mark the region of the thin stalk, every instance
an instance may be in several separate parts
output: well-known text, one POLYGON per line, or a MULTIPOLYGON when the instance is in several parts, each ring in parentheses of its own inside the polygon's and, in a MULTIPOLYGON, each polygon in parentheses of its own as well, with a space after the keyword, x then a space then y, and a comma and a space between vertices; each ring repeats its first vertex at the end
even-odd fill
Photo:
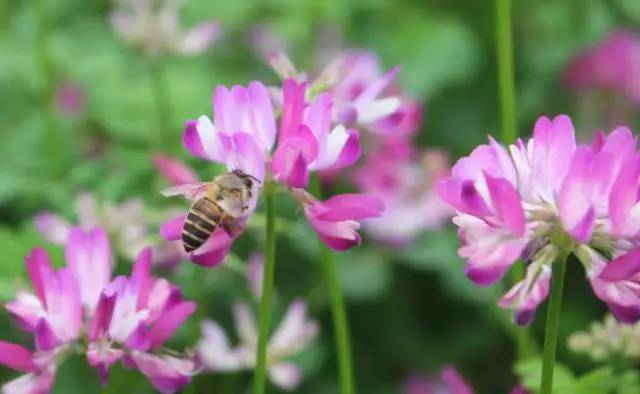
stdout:
POLYGON ((548 306, 546 322, 541 383, 541 394, 551 394, 553 385, 553 374, 555 362, 559 322, 561 310, 562 296, 568 253, 562 252, 560 258, 553 264, 552 273, 552 284, 550 298, 548 306))
POLYGON ((352 358, 350 340, 350 335, 344 300, 339 279, 332 254, 324 244, 320 244, 320 256, 326 281, 328 285, 331 299, 331 303, 333 322, 336 340, 335 345, 338 358, 340 389, 342 394, 354 394, 352 358))
POLYGON ((254 394, 263 394, 265 391, 267 367, 267 346, 270 324, 271 302, 274 278, 274 272, 276 251, 275 246, 276 237, 275 226, 275 187, 272 182, 266 182, 264 186, 263 193, 266 205, 266 221, 265 228, 266 234, 265 259, 262 292, 259 309, 259 336, 257 354, 256 367, 254 375, 254 394))
MULTIPOLYGON (((503 143, 508 144, 514 142, 517 137, 517 122, 513 56, 511 9, 511 0, 496 0, 496 30, 497 66, 501 127, 501 139, 503 143)), ((521 328, 517 331, 516 342, 518 359, 523 359, 529 356, 531 352, 530 341, 527 328, 521 328)), ((524 277, 524 264, 519 261, 512 267, 512 282, 516 283, 524 277)))
POLYGON ((511 13, 511 0, 496 0, 496 26, 497 62, 499 95, 501 120, 501 134, 503 143, 510 143, 514 142, 517 136, 516 107, 515 88, 513 60, 512 30, 511 13))
MULTIPOLYGON (((328 286, 331 300, 331 308, 334 328, 335 342, 335 346, 338 359, 340 390, 341 394, 351 394, 355 393, 354 383, 353 366, 350 339, 350 333, 343 295, 339 278, 332 253, 324 243, 319 240, 320 258, 326 282, 328 286)), ((319 198, 321 197, 321 186, 317 176, 313 178, 312 189, 315 195, 319 198)))
POLYGON ((36 58, 38 70, 43 82, 41 94, 41 105, 44 125, 43 136, 44 147, 53 179, 59 179, 62 175, 62 136, 53 107, 54 103, 55 86, 55 72, 49 50, 49 23, 46 11, 45 0, 39 0, 34 4, 37 23, 36 40, 35 44, 36 48, 36 58))
POLYGON ((150 74, 156 110, 156 115, 158 122, 159 132, 157 133, 158 139, 156 140, 157 148, 169 152, 174 151, 173 146, 173 139, 171 133, 171 111, 164 67, 165 65, 165 60, 163 57, 149 58, 150 68, 150 74))

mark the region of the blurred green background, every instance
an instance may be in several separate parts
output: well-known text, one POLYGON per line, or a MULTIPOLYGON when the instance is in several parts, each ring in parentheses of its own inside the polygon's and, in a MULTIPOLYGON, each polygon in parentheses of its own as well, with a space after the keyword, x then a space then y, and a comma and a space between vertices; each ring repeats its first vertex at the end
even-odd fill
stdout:
MULTIPOLYGON (((214 46, 197 57, 169 57, 164 68, 171 116, 164 136, 158 118, 148 60, 120 39, 106 19, 113 5, 108 0, 0 0, 0 301, 9 301, 18 287, 26 285, 23 258, 33 246, 45 243, 33 226, 33 215, 46 208, 74 220, 73 200, 78 191, 92 191, 100 200, 120 202, 133 197, 142 198, 152 217, 177 203, 163 199, 158 192, 166 185, 152 165, 152 154, 159 151, 179 157, 198 169, 200 176, 208 178, 220 170, 188 156, 180 145, 183 121, 211 111, 210 97, 215 84, 245 83, 257 78, 271 85, 280 82, 251 44, 255 27, 268 26, 288 44, 290 57, 299 68, 313 70, 323 40, 339 37, 344 48, 366 48, 379 53, 386 67, 401 65, 400 84, 424 104, 424 123, 417 139, 422 146, 448 149, 455 159, 486 140, 487 133, 498 134, 494 6, 493 1, 397 0, 324 0, 216 1, 192 0, 182 8, 183 23, 188 26, 210 19, 219 20, 223 34, 214 46), (57 88, 69 80, 86 94, 86 104, 78 118, 59 116, 50 103, 57 88)), ((397 393, 409 373, 437 374, 443 365, 454 364, 480 393, 506 393, 516 382, 509 329, 493 307, 501 289, 478 289, 463 276, 462 263, 456 256, 458 242, 453 227, 441 232, 425 233, 407 249, 397 251, 365 242, 363 247, 337 257, 347 299, 355 357, 356 382, 360 393, 397 393)), ((579 100, 564 88, 559 78, 567 62, 583 47, 598 42, 612 30, 640 23, 640 4, 635 0, 582 0, 534 1, 515 0, 513 17, 519 135, 528 135, 537 116, 570 113, 585 138, 594 130, 581 118, 579 100)), ((331 319, 316 253, 315 236, 286 200, 281 202, 281 215, 289 218, 279 235, 276 281, 279 318, 285 305, 295 296, 310 299, 312 316, 321 321, 321 335, 299 359, 306 371, 299 393, 336 393, 337 389, 331 319)), ((209 316, 231 328, 230 304, 238 297, 247 297, 242 278, 225 268, 209 270, 186 263, 170 275, 200 307, 174 340, 175 346, 193 346, 198 340, 200 319, 209 316)), ((570 265, 561 328, 559 360, 578 372, 592 367, 588 359, 567 352, 565 337, 603 315, 605 308, 592 296, 578 263, 570 265)), ((55 386, 55 393, 100 393, 94 374, 79 356, 62 367, 55 386)), ((185 391, 191 393, 239 393, 248 390, 251 374, 200 374, 185 391)), ((105 392, 152 393, 152 387, 137 373, 117 367, 105 392)), ((262 234, 258 223, 233 248, 242 259, 260 246, 262 234)), ((28 341, 3 312, 0 316, 0 339, 28 341)), ((542 319, 537 319, 532 328, 538 340, 542 339, 542 319)), ((58 263, 62 263, 62 248, 47 245, 58 263)), ((127 273, 129 265, 123 258, 117 270, 127 273)), ((3 380, 16 376, 13 371, 1 370, 3 380)))

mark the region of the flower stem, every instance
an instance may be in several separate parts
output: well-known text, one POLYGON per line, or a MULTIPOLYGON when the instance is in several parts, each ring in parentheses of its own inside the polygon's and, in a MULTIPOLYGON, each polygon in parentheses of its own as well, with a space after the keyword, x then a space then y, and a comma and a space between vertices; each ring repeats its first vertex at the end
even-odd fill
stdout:
POLYGON ((53 179, 59 179, 62 175, 62 137, 59 126, 58 121, 54 112, 55 76, 55 72, 49 49, 49 24, 45 2, 44 0, 38 0, 34 5, 37 22, 36 43, 36 58, 38 70, 43 80, 42 90, 41 94, 43 117, 43 129, 44 146, 49 163, 48 164, 53 179))
POLYGON ((266 233, 265 262, 262 291, 259 309, 259 334, 256 365, 254 376, 254 394, 263 394, 265 391, 267 367, 267 346, 270 323, 270 312, 272 292, 274 279, 275 255, 276 250, 275 245, 276 238, 275 225, 275 187, 272 182, 266 182, 264 186, 263 193, 266 205, 266 223, 265 227, 266 233))
MULTIPOLYGON (((323 242, 319 241, 320 257, 326 282, 329 288, 335 337, 336 337, 335 344, 338 360, 340 387, 341 394, 353 394, 355 391, 354 387, 353 368, 350 340, 350 335, 344 300, 338 275, 333 257, 331 252, 323 242)), ((311 188, 316 197, 321 198, 321 186, 317 177, 313 177, 311 188)))
POLYGON ((150 73, 156 110, 156 115, 159 123, 159 129, 156 149, 163 150, 167 152, 172 152, 176 149, 172 149, 173 143, 173 139, 171 135, 171 118, 168 92, 164 69, 164 57, 149 58, 150 68, 150 73))
MULTIPOLYGON (((515 87, 513 64, 512 26, 511 17, 511 0, 496 0, 496 34, 498 83, 501 125, 501 141, 506 144, 514 142, 517 137, 517 129, 515 87)), ((525 327, 517 330, 516 341, 518 359, 523 359, 529 356, 531 352, 528 331, 525 327)), ((519 261, 512 267, 512 282, 516 283, 524 277, 524 264, 519 261)))
POLYGON ((551 394, 553 385, 553 373, 555 361, 558 333, 558 329, 562 302, 562 296, 566 266, 566 261, 568 256, 568 252, 563 252, 557 261, 553 264, 552 273, 552 284, 550 297, 547 314, 543 355, 543 359, 541 383, 541 394, 551 394))
POLYGON ((329 249, 322 243, 320 243, 320 256, 326 281, 329 287, 331 302, 333 321, 336 340, 335 344, 338 357, 338 362, 341 394, 350 394, 354 393, 352 362, 349 328, 345 309, 344 300, 340 284, 333 257, 329 249))
POLYGON ((496 0, 496 32, 498 81, 501 119, 501 134, 503 143, 510 143, 514 142, 517 136, 516 109, 515 87, 513 65, 512 25, 511 20, 511 0, 496 0))

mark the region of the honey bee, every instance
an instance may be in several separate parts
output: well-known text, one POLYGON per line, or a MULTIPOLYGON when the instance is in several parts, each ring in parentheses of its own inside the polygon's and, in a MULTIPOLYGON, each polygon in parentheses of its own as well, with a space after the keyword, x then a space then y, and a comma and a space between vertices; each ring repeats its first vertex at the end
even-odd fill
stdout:
POLYGON ((182 185, 166 190, 162 193, 166 196, 181 194, 195 200, 189 209, 182 230, 181 237, 184 249, 188 253, 198 248, 205 243, 210 236, 220 227, 232 238, 239 230, 238 219, 249 209, 249 205, 253 195, 253 188, 259 180, 239 170, 234 171, 217 176, 212 181, 193 185, 182 185))

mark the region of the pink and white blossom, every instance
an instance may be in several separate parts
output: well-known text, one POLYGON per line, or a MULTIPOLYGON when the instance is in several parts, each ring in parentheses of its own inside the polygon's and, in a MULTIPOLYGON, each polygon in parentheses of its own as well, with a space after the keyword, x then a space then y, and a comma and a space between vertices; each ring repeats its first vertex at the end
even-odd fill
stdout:
POLYGON ((111 280, 111 253, 105 231, 98 228, 86 232, 75 226, 69 230, 65 253, 68 266, 54 270, 49 258, 43 248, 35 248, 25 260, 34 293, 20 291, 6 307, 22 329, 33 334, 36 352, 32 353, 22 347, 0 341, 0 363, 28 374, 3 386, 3 392, 49 393, 57 366, 70 352, 83 349, 90 365, 96 368, 103 384, 107 384, 109 367, 118 361, 122 361, 139 369, 159 391, 166 393, 176 392, 189 381, 196 366, 190 357, 165 356, 158 354, 167 340, 195 310, 195 303, 182 300, 180 289, 165 280, 151 276, 151 249, 144 249, 140 254, 129 277, 121 276, 111 280))
MULTIPOLYGON (((197 348, 200 361, 205 369, 220 372, 227 372, 253 369, 255 365, 258 340, 258 331, 249 305, 239 302, 234 305, 233 313, 236 328, 240 342, 233 347, 223 329, 214 321, 204 321, 202 329, 202 337, 197 348)), ((271 381, 277 386, 286 391, 292 391, 296 389, 302 380, 302 369, 288 359, 303 351, 318 333, 318 327, 317 322, 307 319, 307 306, 304 301, 296 300, 290 305, 281 322, 272 335, 267 345, 268 374, 271 381)))
POLYGON ((525 278, 503 297, 499 305, 517 309, 516 320, 522 324, 530 323, 536 308, 548 295, 551 265, 562 250, 575 253, 584 266, 596 296, 604 300, 618 317, 625 320, 637 320, 640 316, 632 304, 639 300, 635 294, 634 270, 626 271, 627 277, 606 274, 634 259, 633 246, 638 226, 631 211, 637 200, 636 146, 637 140, 626 127, 618 127, 608 135, 600 133, 590 146, 576 144, 573 125, 569 117, 562 115, 552 119, 542 117, 535 123, 533 137, 526 144, 520 140, 506 149, 491 138, 489 145, 482 145, 454 165, 451 176, 439 183, 439 195, 459 212, 453 221, 460 228, 459 233, 462 243, 459 254, 467 260, 466 275, 479 285, 489 285, 498 281, 517 259, 521 258, 530 264, 525 278), (615 260, 611 261, 601 251, 610 252, 615 260))
POLYGON ((411 145, 404 143, 387 143, 378 149, 368 154, 365 162, 355 175, 355 179, 360 191, 378 198, 385 203, 384 213, 381 217, 364 221, 365 230, 374 238, 384 243, 392 245, 405 245, 423 231, 441 228, 447 218, 451 217, 454 211, 438 197, 436 189, 437 182, 448 174, 449 168, 448 158, 444 152, 433 150, 427 150, 420 156, 411 145))
POLYGON ((409 377, 405 383, 403 391, 404 394, 473 394, 473 390, 469 384, 458 372, 454 367, 448 366, 443 368, 439 376, 430 378, 420 374, 416 374, 409 377))

